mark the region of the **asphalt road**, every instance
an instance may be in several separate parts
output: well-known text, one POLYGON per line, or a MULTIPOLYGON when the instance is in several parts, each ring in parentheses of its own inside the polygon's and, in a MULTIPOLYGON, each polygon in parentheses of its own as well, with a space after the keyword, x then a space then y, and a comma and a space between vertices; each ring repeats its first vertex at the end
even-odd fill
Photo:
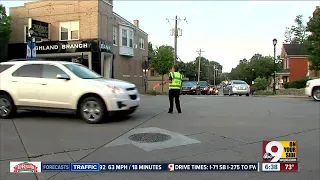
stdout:
POLYGON ((183 114, 167 114, 168 100, 166 96, 142 96, 141 106, 137 112, 129 118, 96 125, 90 125, 72 116, 47 114, 21 113, 13 120, 6 120, 0 119, 1 135, 0 133, 1 147, 0 158, 1 175, 0 179, 11 180, 19 179, 28 180, 41 179, 62 180, 67 179, 84 180, 88 179, 95 180, 145 180, 176 180, 181 179, 204 180, 265 180, 269 179, 312 180, 319 179, 319 139, 320 103, 310 99, 286 98, 249 97, 193 96, 181 96, 183 114), (30 161, 69 162, 73 161, 84 162, 200 162, 256 162, 262 159, 262 141, 267 139, 280 140, 298 140, 299 150, 298 158, 300 162, 300 173, 214 173, 117 173, 38 173, 37 177, 33 174, 9 174, 9 161, 30 161), (155 143, 138 143, 128 140, 130 135, 148 132, 156 132, 171 135, 171 140, 155 143))

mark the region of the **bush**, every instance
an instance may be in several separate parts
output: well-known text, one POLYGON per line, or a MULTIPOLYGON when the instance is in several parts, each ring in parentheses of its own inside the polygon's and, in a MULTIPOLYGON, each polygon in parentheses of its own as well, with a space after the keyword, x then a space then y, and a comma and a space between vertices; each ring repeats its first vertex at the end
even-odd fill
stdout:
POLYGON ((306 86, 306 82, 311 79, 309 77, 305 77, 305 78, 300 79, 296 81, 289 82, 284 84, 284 88, 294 88, 298 89, 305 88, 306 86))
POLYGON ((258 77, 259 78, 256 78, 253 85, 252 84, 252 88, 255 92, 256 91, 266 90, 268 86, 268 80, 266 78, 262 78, 258 77))
POLYGON ((268 90, 259 90, 255 92, 254 95, 265 95, 270 96, 268 95, 273 95, 273 92, 268 90))

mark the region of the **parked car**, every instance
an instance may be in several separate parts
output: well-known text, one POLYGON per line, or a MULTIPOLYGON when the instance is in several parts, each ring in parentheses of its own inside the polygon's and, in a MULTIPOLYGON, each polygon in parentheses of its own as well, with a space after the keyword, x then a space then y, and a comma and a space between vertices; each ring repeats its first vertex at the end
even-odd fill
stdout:
POLYGON ((83 120, 90 124, 99 123, 107 119, 113 114, 117 112, 128 115, 136 111, 140 103, 140 97, 135 85, 131 83, 114 79, 106 79, 84 66, 80 64, 70 62, 37 60, 35 61, 13 61, 0 63, 0 80, 1 84, 0 89, 0 118, 11 118, 20 109, 25 110, 48 111, 68 113, 74 113, 80 115, 83 120))
POLYGON ((205 93, 206 95, 209 90, 209 84, 205 81, 199 81, 198 83, 200 87, 201 91, 201 94, 205 95, 205 93))
POLYGON ((223 88, 223 94, 226 95, 232 96, 233 95, 237 95, 241 96, 244 95, 249 96, 250 94, 250 88, 248 84, 244 81, 238 80, 232 80, 228 82, 228 85, 223 88))
POLYGON ((209 87, 209 91, 208 89, 207 95, 218 95, 219 93, 219 88, 218 90, 217 86, 212 85, 210 86, 209 87))
POLYGON ((186 94, 192 94, 199 95, 201 92, 200 87, 197 83, 196 81, 184 81, 182 84, 182 89, 181 94, 185 95, 186 94))
POLYGON ((316 79, 315 79, 307 81, 305 90, 305 94, 310 97, 313 97, 314 100, 319 101, 320 101, 320 78, 316 79))

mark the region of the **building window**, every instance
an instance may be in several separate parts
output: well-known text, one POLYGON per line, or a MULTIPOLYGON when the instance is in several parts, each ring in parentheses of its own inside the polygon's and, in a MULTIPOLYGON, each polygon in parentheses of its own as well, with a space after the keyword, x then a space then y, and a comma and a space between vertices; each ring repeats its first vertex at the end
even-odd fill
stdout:
POLYGON ((127 30, 123 29, 122 30, 122 46, 127 46, 128 45, 127 40, 128 40, 127 35, 127 30))
POLYGON ((113 44, 116 45, 117 45, 117 27, 114 26, 113 29, 113 44))
MULTIPOLYGON (((27 43, 27 41, 29 38, 29 34, 28 29, 29 31, 28 25, 25 25, 24 28, 24 43, 27 43)), ((42 42, 42 38, 36 37, 35 36, 35 41, 38 42, 42 42)))
POLYGON ((144 45, 144 40, 145 39, 141 38, 140 37, 139 42, 140 49, 144 49, 145 48, 144 45))
POLYGON ((60 22, 59 30, 60 32, 60 39, 61 41, 70 40, 79 40, 79 21, 73 21, 71 22, 60 22))
POLYGON ((129 47, 133 48, 133 31, 129 31, 129 47))

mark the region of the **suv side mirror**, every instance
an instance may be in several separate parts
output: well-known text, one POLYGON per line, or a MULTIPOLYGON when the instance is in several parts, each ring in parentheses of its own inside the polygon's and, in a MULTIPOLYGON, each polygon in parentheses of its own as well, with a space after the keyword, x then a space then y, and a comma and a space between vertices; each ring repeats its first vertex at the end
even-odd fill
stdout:
POLYGON ((70 80, 70 77, 66 74, 59 74, 55 77, 58 79, 61 79, 70 80))

